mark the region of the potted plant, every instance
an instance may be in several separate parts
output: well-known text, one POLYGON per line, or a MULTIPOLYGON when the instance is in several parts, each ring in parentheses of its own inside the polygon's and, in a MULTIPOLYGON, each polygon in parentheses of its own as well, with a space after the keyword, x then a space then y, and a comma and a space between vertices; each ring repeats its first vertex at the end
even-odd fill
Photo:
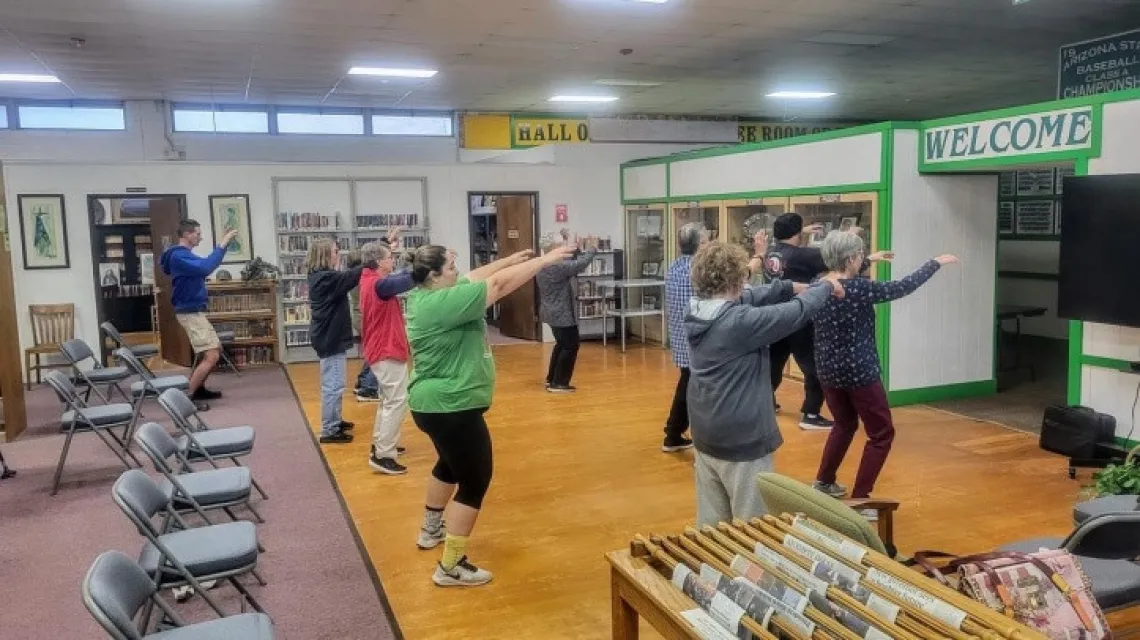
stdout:
POLYGON ((1140 446, 1136 446, 1129 454, 1122 464, 1110 464, 1093 475, 1095 492, 1097 497, 1112 495, 1140 495, 1140 446))

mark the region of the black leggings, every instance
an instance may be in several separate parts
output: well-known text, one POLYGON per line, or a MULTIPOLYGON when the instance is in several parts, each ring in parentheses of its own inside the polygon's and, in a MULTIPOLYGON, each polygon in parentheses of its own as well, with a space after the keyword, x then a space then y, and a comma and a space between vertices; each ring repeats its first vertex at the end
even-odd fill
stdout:
POLYGON ((579 326, 574 325, 567 327, 551 327, 552 333, 555 339, 555 345, 552 349, 546 383, 551 386, 569 386, 573 375, 580 344, 579 326))
POLYGON ((458 485, 454 498, 455 502, 476 509, 480 509, 490 483, 493 471, 492 444, 488 428, 483 416, 487 408, 480 408, 450 413, 429 413, 411 412, 414 421, 418 428, 430 437, 437 453, 438 459, 432 471, 433 477, 446 484, 458 485))

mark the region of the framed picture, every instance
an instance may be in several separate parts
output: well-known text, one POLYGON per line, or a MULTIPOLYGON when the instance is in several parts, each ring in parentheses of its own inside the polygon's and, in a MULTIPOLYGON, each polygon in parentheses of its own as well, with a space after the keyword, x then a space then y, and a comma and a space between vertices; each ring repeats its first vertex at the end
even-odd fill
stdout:
POLYGON ((641 272, 642 276, 657 276, 659 273, 660 264, 657 262, 643 262, 641 272))
POLYGON ((70 267, 65 208, 63 195, 47 195, 19 194, 18 199, 19 217, 25 269, 65 269, 70 267))
POLYGON ((100 287, 107 288, 117 288, 121 286, 122 268, 119 263, 100 263, 98 268, 99 272, 100 287))
POLYGON ((228 247, 222 264, 244 263, 253 259, 252 239, 250 226, 249 195, 210 195, 210 202, 212 229, 214 244, 218 244, 225 233, 230 230, 238 230, 237 236, 228 247))
POLYGON ((859 220, 858 216, 851 216, 847 217, 842 217, 839 230, 843 232, 847 232, 853 227, 858 226, 858 222, 859 220))
POLYGON ((139 261, 140 283, 144 285, 155 285, 155 262, 153 253, 141 253, 138 255, 139 261))

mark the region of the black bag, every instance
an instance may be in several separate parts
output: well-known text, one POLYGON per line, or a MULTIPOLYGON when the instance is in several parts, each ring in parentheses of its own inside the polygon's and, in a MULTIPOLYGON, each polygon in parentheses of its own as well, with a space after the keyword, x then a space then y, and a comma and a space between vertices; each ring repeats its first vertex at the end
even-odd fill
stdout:
POLYGON ((1097 458, 1097 443, 1113 442, 1117 422, 1113 416, 1097 412, 1089 407, 1077 406, 1051 405, 1045 409, 1039 443, 1041 449, 1079 460, 1091 460, 1097 458))

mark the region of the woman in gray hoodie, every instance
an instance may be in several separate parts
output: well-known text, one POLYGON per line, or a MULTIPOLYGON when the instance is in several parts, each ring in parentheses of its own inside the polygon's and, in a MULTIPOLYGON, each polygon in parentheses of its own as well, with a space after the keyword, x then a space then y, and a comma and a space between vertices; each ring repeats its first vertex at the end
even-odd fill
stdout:
POLYGON ((748 519, 767 511, 755 485, 757 473, 772 471, 772 455, 783 442, 776 422, 771 386, 769 346, 804 326, 826 303, 830 296, 843 297, 843 288, 834 280, 825 280, 809 286, 779 279, 762 286, 745 286, 750 276, 749 257, 742 247, 715 241, 701 248, 693 259, 692 276, 694 295, 685 324, 691 359, 688 398, 692 438, 695 446, 695 472, 699 525, 711 525, 734 518, 748 519))

